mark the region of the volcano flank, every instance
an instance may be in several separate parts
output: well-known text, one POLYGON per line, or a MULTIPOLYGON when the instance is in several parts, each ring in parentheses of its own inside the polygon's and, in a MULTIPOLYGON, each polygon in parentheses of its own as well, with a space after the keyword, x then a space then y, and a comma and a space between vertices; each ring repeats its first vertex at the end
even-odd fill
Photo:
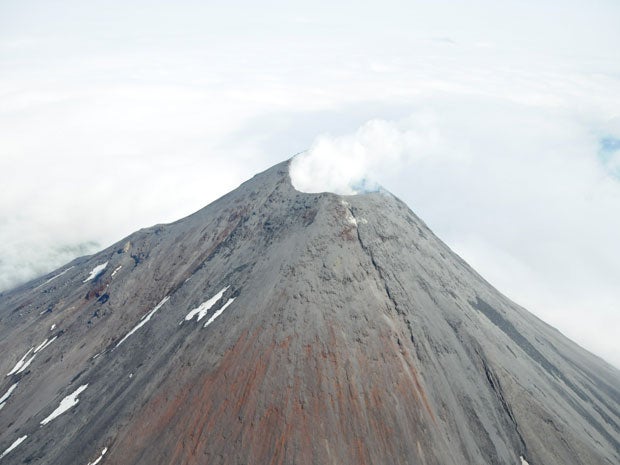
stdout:
POLYGON ((454 253, 401 201, 384 191, 351 196, 300 193, 292 187, 286 161, 258 175, 205 208, 177 222, 143 229, 95 255, 79 258, 56 271, 0 295, 0 464, 157 464, 442 464, 617 465, 620 461, 620 372, 503 296, 454 253))

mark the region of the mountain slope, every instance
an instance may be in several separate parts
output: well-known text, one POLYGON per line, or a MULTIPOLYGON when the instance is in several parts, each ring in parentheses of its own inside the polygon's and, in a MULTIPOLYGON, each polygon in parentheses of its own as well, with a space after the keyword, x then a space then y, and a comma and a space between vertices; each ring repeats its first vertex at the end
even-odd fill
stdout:
POLYGON ((519 464, 521 456, 530 464, 620 464, 620 372, 581 348, 497 292, 433 234, 401 201, 384 192, 347 197, 296 192, 290 184, 287 162, 261 173, 224 197, 181 221, 141 230, 100 253, 77 260, 49 275, 0 295, 0 373, 10 374, 0 382, 0 393, 10 392, 0 412, 0 452, 9 449, 0 463, 106 464, 243 464, 250 463, 377 464, 519 464))

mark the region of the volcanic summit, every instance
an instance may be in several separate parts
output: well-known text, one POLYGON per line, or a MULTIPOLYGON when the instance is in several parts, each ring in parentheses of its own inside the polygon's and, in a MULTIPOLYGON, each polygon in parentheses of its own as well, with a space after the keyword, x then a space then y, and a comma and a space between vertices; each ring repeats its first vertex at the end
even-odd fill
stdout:
POLYGON ((620 464, 620 372, 503 296, 438 239, 404 203, 385 191, 349 196, 301 193, 292 188, 286 161, 258 175, 205 208, 177 222, 143 229, 95 255, 79 258, 52 273, 0 295, 0 464, 110 465, 277 464, 563 465, 568 464, 620 464))

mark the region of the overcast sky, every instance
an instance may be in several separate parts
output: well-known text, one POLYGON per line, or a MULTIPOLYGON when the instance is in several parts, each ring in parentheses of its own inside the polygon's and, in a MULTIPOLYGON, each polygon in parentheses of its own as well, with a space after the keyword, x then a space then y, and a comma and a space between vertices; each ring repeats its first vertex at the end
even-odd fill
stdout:
POLYGON ((333 190, 368 175, 404 200, 432 229, 497 288, 587 348, 620 367, 620 3, 616 1, 437 1, 325 2, 278 2, 132 1, 3 1, 0 6, 0 291, 54 269, 74 257, 101 249, 139 228, 178 219, 206 205, 257 172, 308 148, 324 161, 308 179, 333 190))

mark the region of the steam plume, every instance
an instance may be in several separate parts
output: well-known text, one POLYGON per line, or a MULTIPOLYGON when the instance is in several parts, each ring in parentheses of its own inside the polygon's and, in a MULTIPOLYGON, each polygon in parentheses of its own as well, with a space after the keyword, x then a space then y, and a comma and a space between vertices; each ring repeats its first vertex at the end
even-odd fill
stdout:
POLYGON ((350 195, 377 189, 382 178, 396 174, 416 159, 424 155, 437 139, 437 135, 433 127, 431 117, 418 116, 397 122, 376 119, 367 122, 353 133, 336 137, 325 135, 319 136, 308 151, 296 156, 291 163, 290 170, 291 181, 297 190, 310 193, 329 192, 345 195, 350 195))

